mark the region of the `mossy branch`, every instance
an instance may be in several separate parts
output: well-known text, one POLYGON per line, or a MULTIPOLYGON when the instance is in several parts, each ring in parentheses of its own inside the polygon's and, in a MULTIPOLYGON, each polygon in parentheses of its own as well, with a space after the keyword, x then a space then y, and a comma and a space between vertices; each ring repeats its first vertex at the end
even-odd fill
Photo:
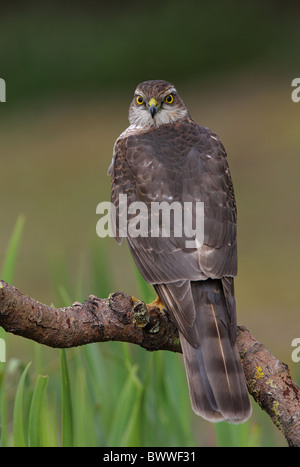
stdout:
MULTIPOLYGON (((168 315, 155 306, 150 306, 123 293, 113 293, 105 300, 92 295, 82 303, 76 303, 69 307, 61 308, 52 308, 24 295, 16 288, 0 280, 0 324, 6 331, 35 341, 51 347, 62 348, 75 347, 94 342, 121 341, 136 344, 150 351, 159 350, 167 350, 175 352, 181 352, 178 332, 174 324, 169 320, 168 315)), ((287 365, 281 362, 261 343, 256 340, 245 327, 238 327, 237 343, 246 376, 249 392, 264 411, 268 413, 277 428, 281 430, 290 446, 300 447, 300 390, 291 378, 287 365)))

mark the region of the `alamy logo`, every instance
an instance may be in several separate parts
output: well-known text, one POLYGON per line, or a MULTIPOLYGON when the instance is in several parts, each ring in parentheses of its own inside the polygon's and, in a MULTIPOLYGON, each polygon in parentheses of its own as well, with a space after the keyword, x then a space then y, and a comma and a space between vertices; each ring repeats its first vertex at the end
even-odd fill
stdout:
POLYGON ((291 345, 296 348, 292 351, 291 357, 293 362, 297 363, 300 362, 300 338, 294 338, 291 345))
POLYGON ((182 202, 174 201, 169 203, 168 201, 146 203, 142 202, 134 202, 127 205, 127 194, 120 194, 119 199, 118 220, 117 217, 117 211, 113 203, 109 202, 102 202, 98 204, 96 211, 102 217, 97 221, 96 231, 98 236, 102 238, 108 236, 115 237, 117 232, 120 237, 176 237, 185 238, 185 248, 196 248, 202 245, 204 240, 204 202, 182 202))
POLYGON ((0 78, 0 102, 6 102, 6 84, 4 79, 0 78))
POLYGON ((6 344, 4 339, 0 338, 0 361, 1 363, 6 362, 6 344))
POLYGON ((292 81, 291 86, 296 88, 292 91, 291 97, 293 102, 298 103, 300 100, 300 78, 294 78, 292 81))

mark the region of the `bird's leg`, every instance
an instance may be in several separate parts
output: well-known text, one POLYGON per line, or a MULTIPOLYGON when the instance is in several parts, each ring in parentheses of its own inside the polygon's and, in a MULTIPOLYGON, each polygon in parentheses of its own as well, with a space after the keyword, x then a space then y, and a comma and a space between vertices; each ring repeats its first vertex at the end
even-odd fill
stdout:
POLYGON ((151 303, 146 305, 148 306, 151 307, 159 308, 161 312, 161 313, 165 314, 167 310, 166 309, 162 303, 158 295, 155 300, 151 303))
POLYGON ((139 302, 141 301, 137 299, 133 296, 131 296, 132 301, 136 303, 139 302))
MULTIPOLYGON (((145 305, 148 307, 159 308, 159 309, 161 312, 161 313, 165 314, 167 310, 166 309, 162 303, 159 297, 157 296, 153 302, 145 305)), ((141 301, 137 299, 133 296, 131 296, 132 301, 135 303, 141 303, 141 301)))

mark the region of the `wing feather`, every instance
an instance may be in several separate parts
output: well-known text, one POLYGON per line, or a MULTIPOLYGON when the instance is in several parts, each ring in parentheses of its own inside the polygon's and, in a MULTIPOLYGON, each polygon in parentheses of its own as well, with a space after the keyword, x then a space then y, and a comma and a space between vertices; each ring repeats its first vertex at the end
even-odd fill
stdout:
MULTIPOLYGON (((236 209, 232 184, 225 150, 216 135, 206 128, 189 120, 171 125, 163 125, 155 130, 155 138, 151 131, 123 138, 115 144, 112 173, 112 200, 117 210, 117 220, 119 215, 118 197, 120 193, 127 193, 128 202, 143 201, 151 212, 151 203, 155 201, 204 202, 204 243, 196 248, 186 248, 186 241, 191 239, 182 232, 182 237, 175 237, 174 232, 174 224, 169 238, 164 237, 152 238, 149 225, 149 237, 127 237, 127 241, 132 254, 146 281, 153 284, 171 282, 188 279, 195 280, 237 275, 236 222, 236 209)), ((194 226, 196 221, 194 209, 192 217, 194 226)))

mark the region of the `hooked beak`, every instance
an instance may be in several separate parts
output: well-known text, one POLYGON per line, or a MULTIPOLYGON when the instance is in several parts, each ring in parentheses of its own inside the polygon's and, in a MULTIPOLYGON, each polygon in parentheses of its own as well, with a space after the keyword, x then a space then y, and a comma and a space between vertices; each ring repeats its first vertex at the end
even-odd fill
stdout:
POLYGON ((150 113, 152 117, 153 119, 156 113, 159 109, 159 105, 157 101, 153 98, 151 98, 148 103, 148 108, 150 113))

